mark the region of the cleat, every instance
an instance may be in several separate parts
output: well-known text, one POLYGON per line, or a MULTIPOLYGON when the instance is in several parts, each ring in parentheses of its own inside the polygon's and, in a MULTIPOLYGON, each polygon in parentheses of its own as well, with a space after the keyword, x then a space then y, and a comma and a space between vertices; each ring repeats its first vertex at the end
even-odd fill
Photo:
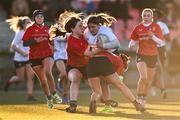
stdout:
POLYGON ((66 108, 66 112, 73 113, 77 112, 76 111, 76 107, 74 106, 68 106, 70 107, 66 108))
POLYGON ((114 111, 112 107, 110 106, 105 106, 102 111, 102 112, 109 113, 113 113, 114 111))
POLYGON ((91 101, 89 105, 89 113, 96 113, 96 101, 91 101))
POLYGON ((162 91, 161 94, 162 98, 165 99, 167 98, 167 92, 166 91, 162 91))
POLYGON ((118 107, 118 102, 113 100, 108 100, 109 104, 113 107, 118 107))
POLYGON ((37 101, 37 99, 33 96, 28 96, 27 99, 27 101, 37 101))
POLYGON ((47 98, 47 105, 49 109, 52 109, 54 107, 53 103, 53 99, 48 100, 47 98))
POLYGON ((53 96, 53 98, 55 101, 55 102, 59 104, 62 103, 62 99, 56 92, 53 96))
POLYGON ((105 103, 105 105, 111 105, 111 107, 118 107, 118 102, 113 100, 106 100, 105 102, 105 100, 101 98, 100 101, 103 103, 105 103))
POLYGON ((66 97, 65 96, 62 100, 62 103, 66 103, 65 104, 69 103, 69 99, 66 97))
POLYGON ((145 105, 140 103, 136 101, 133 103, 136 109, 136 111, 138 111, 142 112, 146 111, 145 106, 145 105))

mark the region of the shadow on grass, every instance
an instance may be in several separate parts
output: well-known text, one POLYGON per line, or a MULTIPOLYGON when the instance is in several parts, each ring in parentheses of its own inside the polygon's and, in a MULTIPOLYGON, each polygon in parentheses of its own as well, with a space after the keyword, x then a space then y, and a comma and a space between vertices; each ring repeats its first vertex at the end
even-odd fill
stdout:
MULTIPOLYGON (((166 109, 154 108, 147 107, 147 110, 156 110, 161 111, 174 112, 180 112, 180 108, 179 110, 175 110, 171 109, 170 111, 170 109, 166 109)), ((117 108, 122 109, 135 109, 132 107, 128 107, 120 106, 117 108)))
MULTIPOLYGON (((123 113, 125 112, 116 111, 112 113, 91 113, 91 114, 87 112, 83 111, 79 111, 79 110, 75 113, 68 113, 71 114, 79 114, 92 116, 99 117, 109 117, 109 119, 112 117, 129 118, 127 119, 140 119, 144 120, 147 119, 152 120, 154 119, 155 120, 161 119, 166 120, 164 119, 169 120, 179 120, 180 118, 180 116, 166 115, 158 115, 150 113, 147 111, 143 113, 137 114, 123 113)), ((60 109, 58 108, 57 110, 64 111, 65 113, 65 109, 60 109)))

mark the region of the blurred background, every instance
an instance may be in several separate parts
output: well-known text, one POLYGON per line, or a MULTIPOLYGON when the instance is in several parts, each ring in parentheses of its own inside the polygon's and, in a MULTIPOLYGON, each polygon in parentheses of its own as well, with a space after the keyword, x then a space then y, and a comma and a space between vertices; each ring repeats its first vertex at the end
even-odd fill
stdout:
MULTIPOLYGON (((32 17, 32 12, 36 9, 43 9, 45 12, 45 19, 47 24, 50 25, 54 23, 58 17, 60 13, 64 12, 64 10, 72 10, 78 12, 85 12, 86 14, 102 12, 105 12, 113 16, 117 19, 117 23, 113 23, 112 29, 118 38, 121 44, 121 50, 131 56, 132 59, 128 70, 125 75, 125 83, 129 86, 135 88, 137 84, 138 78, 138 74, 135 62, 135 52, 128 52, 127 48, 131 32, 133 30, 134 26, 138 24, 141 20, 141 16, 140 16, 142 9, 147 8, 145 7, 152 8, 157 8, 161 10, 165 13, 165 18, 164 16, 163 21, 167 24, 170 29, 170 33, 171 41, 167 43, 167 53, 168 58, 166 62, 166 77, 165 84, 166 82, 166 87, 171 88, 175 88, 180 87, 180 42, 180 0, 0 0, 0 89, 1 91, 6 80, 10 78, 15 72, 13 64, 13 53, 9 49, 11 43, 13 39, 14 32, 10 30, 8 24, 4 21, 12 16, 22 16, 26 15, 32 17)), ((27 85, 20 85, 20 87, 14 87, 14 89, 25 89, 27 85)), ((57 81, 57 71, 55 67, 53 73, 57 81)), ((36 87, 39 88, 39 82, 36 87)))

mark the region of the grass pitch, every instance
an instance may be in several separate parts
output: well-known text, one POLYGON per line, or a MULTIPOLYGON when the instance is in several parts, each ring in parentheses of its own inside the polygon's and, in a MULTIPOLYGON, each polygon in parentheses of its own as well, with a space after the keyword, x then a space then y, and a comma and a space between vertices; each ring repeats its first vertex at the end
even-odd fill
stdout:
POLYGON ((134 108, 132 104, 127 101, 118 91, 114 90, 112 90, 112 95, 114 99, 119 101, 119 105, 116 109, 115 107, 113 113, 104 113, 100 111, 104 108, 103 104, 98 103, 98 107, 97 112, 96 114, 89 114, 88 111, 88 106, 90 95, 90 91, 88 90, 82 90, 80 92, 78 111, 77 113, 69 113, 65 112, 65 108, 69 105, 61 104, 56 104, 54 108, 53 109, 49 109, 47 108, 45 99, 43 93, 40 91, 35 91, 35 97, 39 100, 35 102, 32 102, 26 101, 26 92, 18 91, 10 91, 6 93, 2 91, 0 91, 0 120, 180 120, 180 90, 168 90, 168 95, 167 99, 162 99, 159 92, 155 97, 149 96, 147 99, 147 111, 144 113, 137 112, 134 108))

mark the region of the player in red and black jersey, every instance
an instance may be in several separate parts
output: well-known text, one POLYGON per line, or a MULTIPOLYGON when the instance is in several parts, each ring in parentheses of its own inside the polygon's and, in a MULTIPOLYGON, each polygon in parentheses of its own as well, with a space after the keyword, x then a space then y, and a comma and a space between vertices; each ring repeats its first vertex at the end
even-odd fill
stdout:
POLYGON ((151 9, 147 8, 143 10, 142 15, 142 23, 141 23, 135 27, 136 28, 132 31, 130 44, 129 45, 129 49, 132 49, 136 42, 138 43, 139 47, 137 51, 137 66, 139 73, 140 76, 137 88, 137 92, 138 98, 141 103, 145 105, 146 100, 145 100, 148 93, 149 88, 154 77, 157 60, 158 52, 157 44, 160 45, 161 45, 163 38, 164 40, 163 35, 159 25, 154 22, 153 21, 153 12, 151 9))
POLYGON ((35 73, 39 79, 41 86, 47 98, 47 102, 48 108, 52 108, 53 106, 53 99, 55 99, 57 103, 61 103, 62 101, 62 100, 57 93, 56 90, 53 74, 52 76, 52 68, 54 63, 53 56, 53 52, 49 43, 49 37, 48 30, 49 30, 48 26, 44 25, 44 18, 43 11, 41 10, 35 10, 33 13, 34 22, 25 32, 23 38, 23 45, 25 46, 29 46, 30 48, 29 57, 30 63, 35 73))
POLYGON ((67 12, 67 16, 69 16, 63 21, 66 21, 63 27, 65 30, 65 32, 71 33, 69 37, 67 39, 67 53, 68 57, 67 62, 67 68, 68 78, 71 82, 70 87, 70 106, 67 108, 66 109, 67 112, 76 112, 78 95, 79 95, 79 90, 80 82, 82 78, 87 78, 86 70, 86 66, 88 63, 90 55, 91 56, 101 50, 99 49, 98 49, 94 51, 89 51, 90 47, 89 47, 88 43, 83 35, 84 29, 82 20, 80 17, 81 14, 71 13, 73 12, 67 12))
POLYGON ((89 15, 86 20, 88 28, 86 30, 88 31, 89 28, 89 32, 85 33, 85 34, 88 39, 89 43, 95 47, 92 48, 99 48, 103 50, 91 58, 87 66, 87 70, 88 80, 90 84, 90 86, 92 90, 91 101, 89 107, 89 112, 91 113, 95 113, 96 111, 96 102, 100 97, 104 99, 105 101, 106 107, 102 110, 105 111, 112 111, 110 106, 111 105, 112 107, 112 103, 116 103, 108 100, 110 100, 110 94, 108 84, 110 83, 114 85, 119 91, 123 93, 123 94, 129 101, 133 103, 137 110, 143 111, 144 110, 140 104, 136 101, 136 99, 132 93, 129 89, 120 79, 118 75, 118 74, 122 74, 125 70, 126 66, 123 61, 123 57, 122 59, 121 56, 118 56, 110 52, 111 50, 116 48, 119 47, 119 43, 117 39, 111 31, 110 28, 104 26, 106 26, 111 25, 112 21, 117 21, 112 17, 106 14, 100 13, 102 14, 89 15), (100 35, 106 36, 106 42, 98 42, 98 39, 100 35))

